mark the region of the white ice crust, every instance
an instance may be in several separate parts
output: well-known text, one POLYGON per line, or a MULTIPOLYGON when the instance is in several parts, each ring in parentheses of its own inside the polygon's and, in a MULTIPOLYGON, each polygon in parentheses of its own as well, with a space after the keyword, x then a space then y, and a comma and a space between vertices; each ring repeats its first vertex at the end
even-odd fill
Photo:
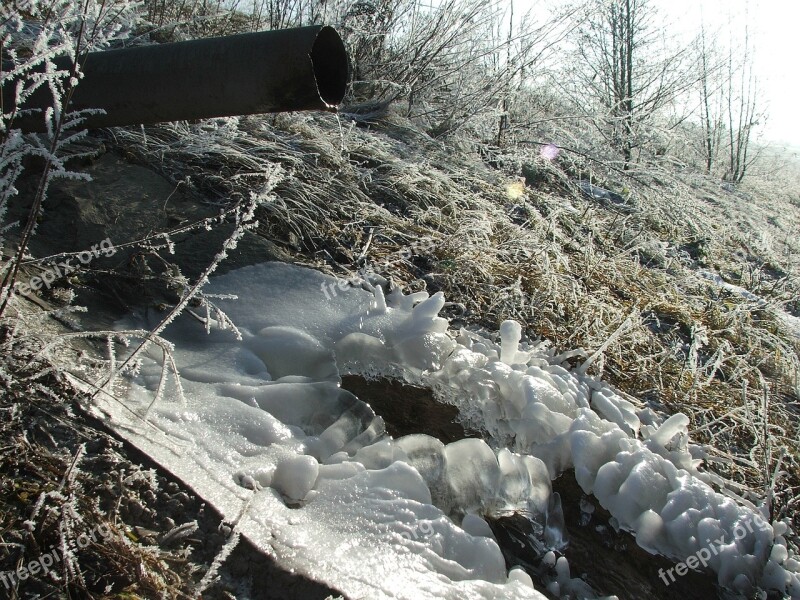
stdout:
MULTIPOLYGON (((507 571, 499 548, 484 518, 519 510, 545 520, 551 495, 551 478, 572 467, 579 483, 648 549, 682 561, 706 548, 715 550, 707 562, 723 586, 748 593, 757 585, 800 599, 800 562, 786 546, 784 523, 766 523, 763 511, 712 489, 713 478, 699 470, 690 450, 687 417, 679 413, 664 420, 602 381, 570 369, 546 342, 520 343, 521 327, 511 320, 503 323, 496 338, 464 330, 452 332, 439 314, 446 299, 440 294, 387 292, 376 286, 343 289, 336 280, 311 270, 273 262, 236 270, 212 280, 208 292, 237 295, 239 299, 217 301, 242 334, 213 328, 210 334, 191 317, 177 319, 164 334, 174 345, 186 402, 182 403, 172 387, 142 421, 162 373, 161 350, 148 353, 124 403, 106 402, 98 408, 109 415, 115 429, 186 482, 252 542, 287 568, 335 587, 350 597, 390 598, 542 598, 522 570, 507 571), (465 421, 485 432, 487 440, 467 439, 446 445, 421 433, 394 439, 385 434, 382 420, 364 403, 339 387, 340 374, 391 375, 433 388, 441 398, 456 405, 465 421)), ((563 556, 553 565, 563 576, 548 586, 554 594, 576 589, 563 556)), ((146 326, 149 320, 134 315, 119 327, 146 326)))

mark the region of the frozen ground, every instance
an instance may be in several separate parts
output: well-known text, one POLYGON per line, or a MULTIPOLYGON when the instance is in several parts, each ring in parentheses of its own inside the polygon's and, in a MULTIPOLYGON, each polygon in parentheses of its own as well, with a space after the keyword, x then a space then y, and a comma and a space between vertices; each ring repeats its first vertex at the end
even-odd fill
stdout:
MULTIPOLYGON (((505 321, 496 341, 469 331, 452 332, 439 313, 445 301, 441 295, 403 294, 367 284, 355 290, 315 271, 270 262, 233 271, 213 281, 207 293, 237 295, 239 300, 216 300, 240 332, 212 326, 210 334, 188 314, 180 318, 164 334, 174 343, 184 399, 173 381, 168 381, 162 397, 153 402, 165 373, 160 349, 148 352, 125 404, 109 403, 99 408, 109 414, 117 431, 182 479, 236 525, 236 530, 288 568, 329 584, 351 597, 542 598, 521 569, 507 573, 501 552, 483 518, 514 512, 529 515, 540 535, 541 562, 552 563, 562 542, 559 499, 551 493, 550 478, 573 466, 579 484, 609 510, 620 526, 634 532, 640 546, 680 561, 701 557, 723 586, 748 594, 757 586, 800 598, 800 564, 784 543, 785 523, 764 523, 761 509, 718 492, 725 484, 696 469, 703 450, 688 443, 687 418, 679 413, 666 420, 585 373, 591 358, 575 371, 565 369, 567 355, 555 356, 548 343, 520 344, 520 326, 505 321), (392 439, 370 407, 339 387, 340 373, 387 374, 429 386, 458 407, 465 421, 481 427, 489 443, 469 438, 447 445, 422 434, 392 439)), ((579 579, 571 579, 565 559, 559 559, 546 583, 551 594, 593 597, 579 579)), ((133 316, 119 327, 128 328, 154 324, 133 316)))

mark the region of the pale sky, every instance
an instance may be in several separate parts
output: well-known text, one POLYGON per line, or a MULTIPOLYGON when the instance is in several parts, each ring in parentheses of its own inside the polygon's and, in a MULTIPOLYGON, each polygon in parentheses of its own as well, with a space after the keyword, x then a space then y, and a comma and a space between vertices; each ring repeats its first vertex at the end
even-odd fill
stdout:
MULTIPOLYGON (((767 111, 768 117, 763 133, 765 139, 774 142, 784 142, 800 147, 800 68, 800 0, 651 0, 664 17, 665 24, 672 22, 670 29, 699 30, 701 19, 701 10, 708 31, 719 28, 726 37, 730 13, 740 34, 746 17, 751 41, 756 53, 756 72, 759 78, 759 86, 763 93, 763 106, 767 111)), ((530 5, 536 14, 546 4, 549 8, 561 3, 557 0, 548 2, 537 0, 513 0, 516 13, 521 13, 530 5)))
POLYGON ((680 16, 681 22, 699 22, 701 7, 705 21, 724 29, 728 20, 729 10, 740 23, 746 18, 749 25, 756 54, 756 72, 759 77, 759 86, 763 91, 768 117, 763 135, 771 141, 789 143, 800 147, 800 116, 798 112, 800 95, 800 73, 798 67, 800 52, 800 4, 797 0, 669 0, 654 0, 666 14, 680 16))

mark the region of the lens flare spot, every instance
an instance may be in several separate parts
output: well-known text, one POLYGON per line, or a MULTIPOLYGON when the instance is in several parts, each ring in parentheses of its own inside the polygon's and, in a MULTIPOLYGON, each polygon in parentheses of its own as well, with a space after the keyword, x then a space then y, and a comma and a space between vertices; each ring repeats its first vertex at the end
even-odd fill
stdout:
POLYGON ((551 161, 556 159, 560 151, 560 150, 557 146, 551 143, 542 146, 540 150, 540 156, 545 159, 551 161))
POLYGON ((520 198, 525 195, 525 186, 524 182, 520 181, 515 181, 510 183, 506 187, 506 193, 508 197, 512 200, 516 200, 520 198))

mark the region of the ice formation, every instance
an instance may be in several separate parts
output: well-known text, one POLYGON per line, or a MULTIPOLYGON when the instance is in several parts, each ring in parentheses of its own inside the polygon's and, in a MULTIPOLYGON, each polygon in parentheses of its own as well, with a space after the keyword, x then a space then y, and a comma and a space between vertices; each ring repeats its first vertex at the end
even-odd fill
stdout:
MULTIPOLYGON (((501 325, 498 341, 471 331, 448 332, 448 321, 438 315, 445 302, 441 294, 386 292, 378 284, 342 290, 330 276, 275 262, 236 270, 212 281, 211 292, 239 297, 218 302, 243 334, 240 342, 230 330, 213 329, 210 335, 192 319, 179 319, 167 330, 182 377, 186 406, 168 394, 151 410, 147 423, 131 415, 145 413, 162 373, 160 350, 148 356, 130 390, 127 408, 111 402, 102 407, 122 434, 185 480, 236 525, 240 532, 285 565, 355 596, 406 598, 541 598, 523 570, 506 571, 502 554, 484 517, 522 511, 550 527, 548 540, 560 540, 560 507, 551 494, 550 479, 573 466, 579 483, 648 549, 681 561, 714 544, 708 563, 725 587, 749 593, 757 586, 800 598, 800 563, 784 543, 784 523, 764 523, 764 514, 712 489, 709 476, 697 470, 688 439, 688 418, 679 414, 664 420, 597 379, 567 368, 547 343, 521 344, 521 326, 509 320, 501 325), (456 405, 464 419, 485 431, 488 442, 469 438, 446 445, 422 433, 394 439, 385 433, 382 419, 366 404, 339 387, 340 373, 387 374, 432 387, 441 397, 456 405)), ((558 575, 549 585, 550 593, 590 595, 587 585, 570 577, 566 559, 545 554, 558 575)), ((146 326, 146 319, 133 317, 119 326, 146 326)))

